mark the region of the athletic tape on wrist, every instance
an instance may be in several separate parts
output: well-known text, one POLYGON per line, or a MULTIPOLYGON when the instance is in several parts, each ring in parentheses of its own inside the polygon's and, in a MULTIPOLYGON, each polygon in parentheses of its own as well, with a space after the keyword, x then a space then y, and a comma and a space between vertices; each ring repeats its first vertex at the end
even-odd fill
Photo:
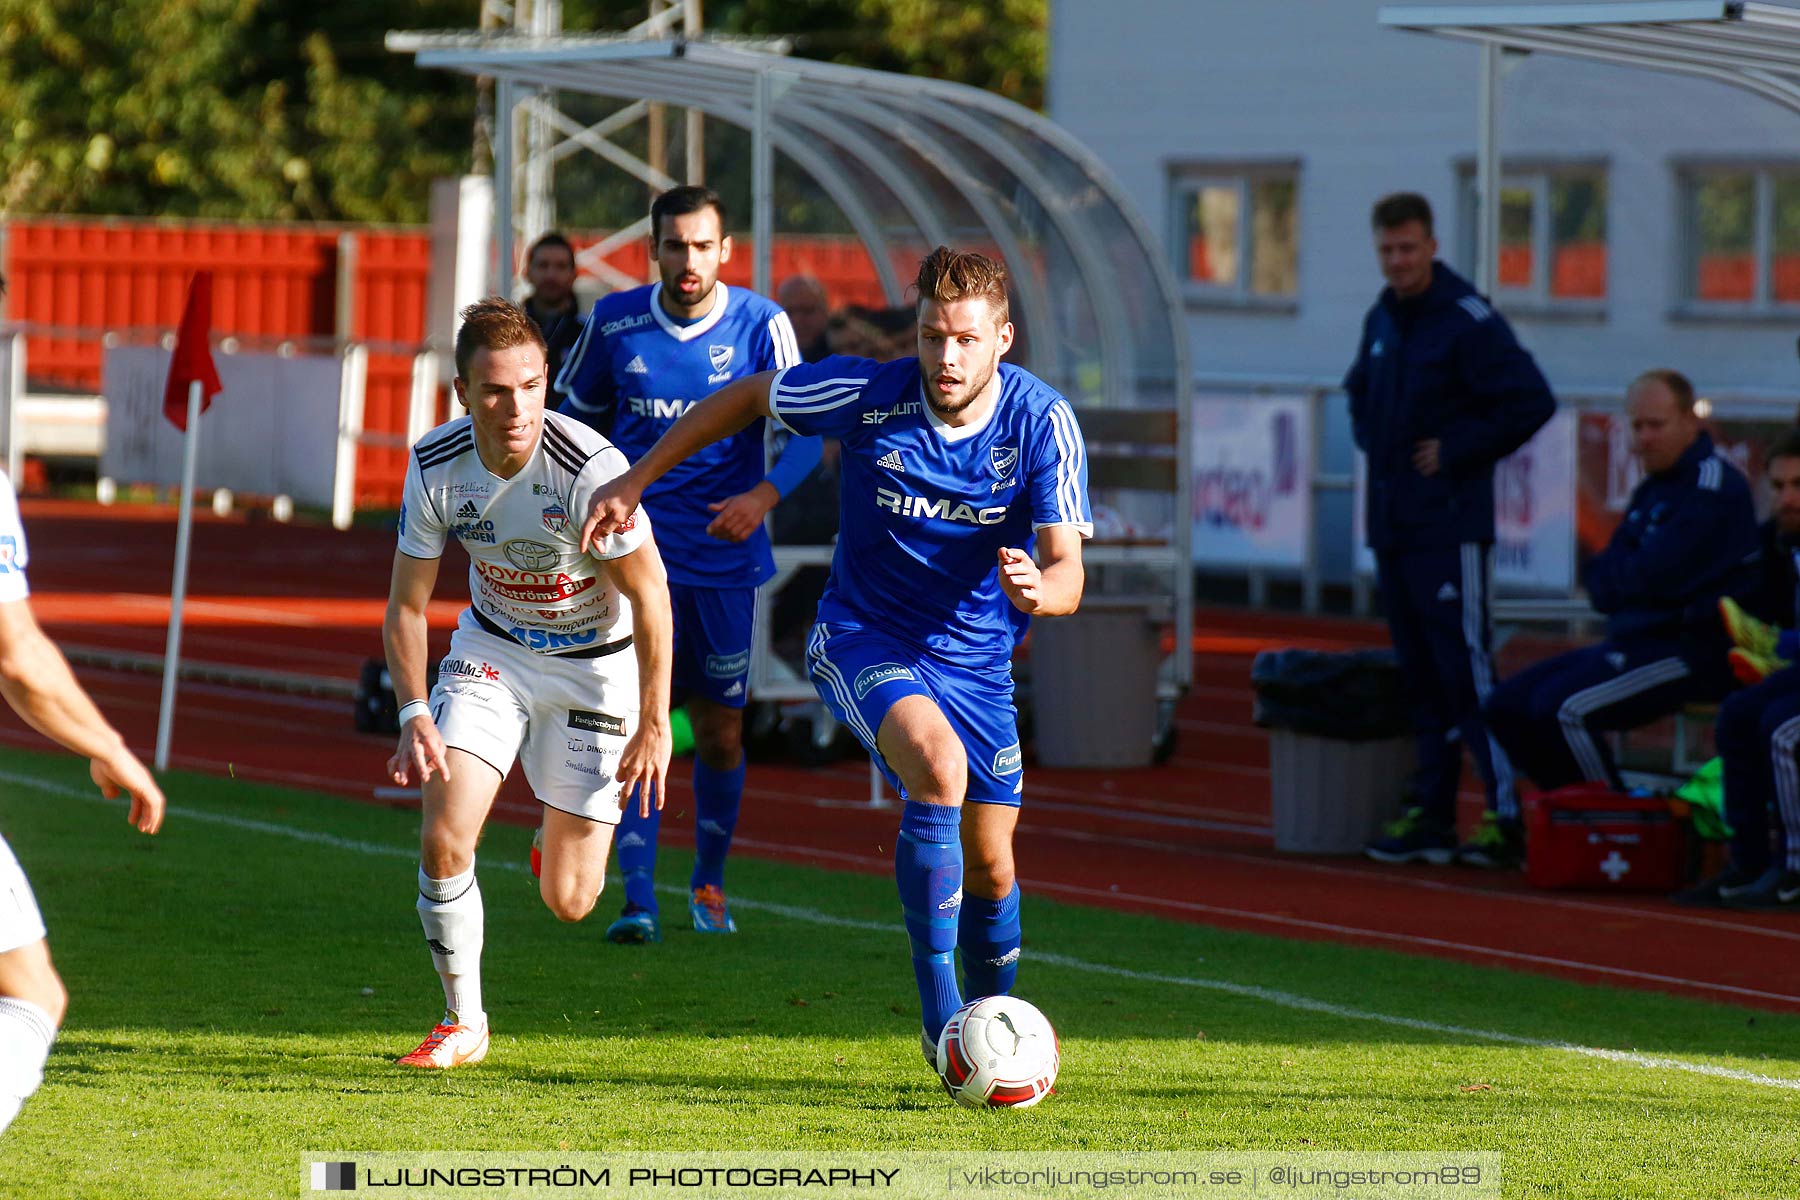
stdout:
POLYGON ((398 722, 403 728, 414 716, 430 715, 430 708, 428 702, 423 699, 416 699, 408 702, 399 709, 398 716, 398 722))

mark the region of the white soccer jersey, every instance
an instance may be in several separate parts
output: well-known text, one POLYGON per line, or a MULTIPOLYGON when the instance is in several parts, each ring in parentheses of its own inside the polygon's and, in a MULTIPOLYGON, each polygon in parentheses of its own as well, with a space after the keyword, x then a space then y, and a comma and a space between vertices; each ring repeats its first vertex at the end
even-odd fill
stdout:
POLYGON ((434 429, 416 444, 409 461, 399 522, 399 550, 419 559, 441 558, 446 540, 453 535, 469 554, 472 607, 462 619, 509 637, 532 650, 550 655, 583 651, 622 639, 633 632, 628 602, 612 588, 599 560, 618 558, 639 548, 649 536, 649 520, 641 511, 624 528, 603 539, 592 554, 579 551, 580 530, 594 490, 627 470, 627 460, 605 437, 579 421, 546 411, 539 443, 525 467, 508 480, 489 472, 476 449, 471 419, 465 416, 434 429))
POLYGON ((28 557, 27 546, 13 486, 4 474, 0 474, 0 603, 24 600, 28 594, 25 572, 28 557))
MULTIPOLYGON (((45 937, 45 925, 28 881, 6 841, 0 836, 0 954, 37 942, 45 937)), ((24 601, 28 594, 25 573, 27 549, 15 493, 9 479, 0 472, 0 603, 24 601)))

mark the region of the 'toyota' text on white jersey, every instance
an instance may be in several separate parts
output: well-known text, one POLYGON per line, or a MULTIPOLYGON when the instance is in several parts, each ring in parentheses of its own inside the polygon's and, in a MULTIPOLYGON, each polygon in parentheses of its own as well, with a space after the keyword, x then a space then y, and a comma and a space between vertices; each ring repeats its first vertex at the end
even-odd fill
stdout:
POLYGON ((819 620, 877 626, 935 652, 993 659, 1008 657, 1026 622, 998 585, 997 550, 1004 546, 1028 548, 1040 528, 1067 524, 1092 537, 1084 442, 1068 400, 1028 372, 1004 363, 998 367, 1000 394, 988 417, 969 426, 949 426, 930 409, 916 357, 888 362, 835 356, 785 369, 771 383, 770 404, 776 419, 797 433, 841 438, 840 534, 819 620))
POLYGON ((649 537, 649 518, 640 511, 628 526, 603 539, 591 555, 579 549, 580 530, 594 490, 627 470, 626 458, 600 434, 575 420, 547 411, 539 441, 525 467, 507 480, 495 475, 481 462, 468 416, 444 424, 421 438, 410 456, 399 523, 399 551, 421 560, 441 557, 447 539, 454 536, 469 554, 472 608, 529 648, 546 653, 565 653, 623 638, 632 631, 628 602, 613 589, 599 561, 632 553, 649 537))

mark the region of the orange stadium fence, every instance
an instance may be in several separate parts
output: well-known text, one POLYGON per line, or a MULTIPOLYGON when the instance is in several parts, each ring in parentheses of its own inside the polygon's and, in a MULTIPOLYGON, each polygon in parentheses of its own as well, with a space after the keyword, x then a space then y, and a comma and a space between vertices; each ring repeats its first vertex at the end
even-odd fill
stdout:
MULTIPOLYGON (((439 417, 448 410, 447 381, 440 377, 428 322, 432 258, 431 233, 424 227, 246 223, 95 218, 35 217, 5 221, 0 266, 8 281, 3 320, 24 331, 25 392, 97 395, 107 346, 163 340, 178 321, 187 280, 200 268, 215 274, 213 334, 227 349, 360 356, 360 418, 355 432, 353 505, 365 508, 397 507, 404 474, 405 452, 424 415, 439 417)), ((878 277, 860 242, 845 236, 779 237, 774 248, 774 278, 806 273, 820 279, 835 304, 884 304, 878 277)), ((619 272, 643 278, 649 262, 641 243, 616 248, 606 261, 619 272)), ((743 244, 722 274, 727 283, 748 286, 754 254, 743 244)), ((578 248, 602 241, 601 233, 570 231, 578 248)))

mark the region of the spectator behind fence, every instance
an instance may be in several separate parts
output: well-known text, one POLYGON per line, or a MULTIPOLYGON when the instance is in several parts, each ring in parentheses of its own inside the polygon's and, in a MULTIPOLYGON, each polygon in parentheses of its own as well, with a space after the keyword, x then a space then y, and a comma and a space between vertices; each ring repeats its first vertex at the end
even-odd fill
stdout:
POLYGON ((883 309, 854 305, 847 305, 832 314, 827 324, 826 336, 830 353, 886 361, 910 355, 916 337, 915 318, 911 310, 903 307, 883 309))
POLYGON ((1759 557, 1758 532, 1749 484, 1741 472, 1717 452, 1695 409, 1695 390, 1685 377, 1671 369, 1648 370, 1630 384, 1626 398, 1633 446, 1645 473, 1609 543, 1584 568, 1583 581, 1594 609, 1608 617, 1608 636, 1599 644, 1564 653, 1520 673, 1498 687, 1486 706, 1489 727, 1515 763, 1543 790, 1586 780, 1619 789, 1622 785, 1602 733, 1639 727, 1694 702, 1717 701, 1733 686, 1726 637, 1715 614, 1720 596, 1742 593, 1754 583, 1759 557))
POLYGON ((1375 247, 1387 285, 1366 316, 1356 359, 1345 380, 1355 440, 1367 458, 1367 529, 1393 645, 1411 701, 1419 764, 1409 808, 1365 853, 1378 861, 1515 865, 1519 814, 1509 765, 1481 722, 1481 707, 1493 684, 1490 595, 1495 535, 1493 465, 1525 443, 1554 413, 1555 401, 1541 372, 1502 317, 1464 280, 1437 260, 1430 205, 1421 195, 1400 192, 1377 201, 1372 214, 1375 247), (1454 824, 1463 745, 1469 746, 1487 788, 1487 812, 1473 839, 1459 847, 1454 824))
POLYGON ((787 313, 799 346, 801 361, 815 363, 832 352, 826 337, 830 313, 828 292, 820 281, 811 275, 802 274, 785 278, 776 289, 775 298, 778 305, 787 313))
POLYGON ((568 353, 580 332, 582 320, 574 287, 577 274, 574 249, 562 234, 552 231, 544 234, 531 245, 526 262, 526 279, 532 290, 523 303, 522 308, 538 327, 547 345, 548 379, 555 380, 568 353))
POLYGON ((1768 452, 1766 474, 1773 500, 1771 517, 1762 525, 1760 567, 1754 586, 1736 598, 1719 601, 1719 619, 1734 644, 1728 655, 1735 676, 1748 687, 1727 697, 1720 706, 1715 729, 1716 744, 1723 763, 1725 814, 1732 831, 1728 864, 1721 872, 1672 897, 1679 903, 1698 906, 1800 908, 1800 669, 1796 665, 1800 603, 1795 582, 1800 575, 1800 430, 1789 430, 1768 452), (1779 819, 1770 823, 1771 802, 1779 819))

